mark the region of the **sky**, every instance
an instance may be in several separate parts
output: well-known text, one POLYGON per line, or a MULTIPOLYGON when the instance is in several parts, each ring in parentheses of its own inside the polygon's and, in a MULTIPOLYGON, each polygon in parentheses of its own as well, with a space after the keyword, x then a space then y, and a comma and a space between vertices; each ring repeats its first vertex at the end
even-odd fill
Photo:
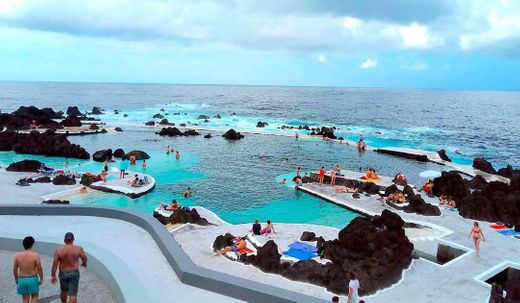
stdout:
POLYGON ((0 0, 0 81, 43 81, 167 83, 323 86, 473 89, 520 90, 520 1, 516 0, 378 0, 329 0, 325 1, 283 0, 217 0, 0 0))

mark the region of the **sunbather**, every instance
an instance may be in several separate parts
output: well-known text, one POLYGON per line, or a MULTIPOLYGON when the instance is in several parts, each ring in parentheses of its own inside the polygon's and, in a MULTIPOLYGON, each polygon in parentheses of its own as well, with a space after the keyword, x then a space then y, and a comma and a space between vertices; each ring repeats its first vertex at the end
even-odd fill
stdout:
POLYGON ((336 188, 336 192, 339 193, 354 193, 358 192, 358 189, 345 186, 344 187, 340 187, 336 188))
POLYGON ((395 203, 404 203, 405 201, 405 197, 402 191, 398 191, 394 193, 389 195, 387 198, 387 201, 395 203))
POLYGON ((365 179, 378 180, 379 178, 379 177, 374 169, 370 168, 369 168, 366 173, 365 176, 362 176, 361 179, 365 179))
POLYGON ((441 195, 440 200, 440 204, 442 207, 449 208, 456 208, 456 202, 449 196, 445 195, 441 195))
POLYGON ((266 222, 266 226, 265 228, 261 230, 261 234, 262 234, 266 236, 272 232, 272 233, 276 233, 275 228, 274 230, 274 225, 273 225, 271 220, 269 218, 266 222))
POLYGON ((237 252, 247 247, 246 239, 245 237, 241 237, 240 239, 231 246, 228 246, 216 252, 215 256, 219 256, 228 252, 232 251, 237 252))
POLYGON ((81 187, 79 192, 82 193, 87 193, 87 189, 86 186, 83 186, 81 187))
POLYGON ((131 186, 134 187, 139 187, 140 185, 140 180, 137 174, 136 174, 134 179, 131 182, 131 186))
POLYGON ((161 209, 163 209, 169 211, 173 211, 179 208, 178 202, 174 199, 173 199, 170 205, 168 205, 165 203, 163 201, 159 207, 161 209))

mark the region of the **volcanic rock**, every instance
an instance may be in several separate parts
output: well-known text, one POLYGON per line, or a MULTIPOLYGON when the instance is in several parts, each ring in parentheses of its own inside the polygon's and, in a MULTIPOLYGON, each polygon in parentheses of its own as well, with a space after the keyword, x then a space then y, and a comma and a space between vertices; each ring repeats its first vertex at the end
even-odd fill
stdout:
POLYGON ((50 183, 52 181, 50 177, 48 176, 43 176, 35 179, 33 179, 33 183, 50 183))
POLYGON ((92 155, 92 159, 97 162, 105 162, 103 161, 108 160, 112 159, 112 154, 113 156, 112 149, 107 149, 105 150, 101 150, 97 151, 92 155))
POLYGON ((126 154, 125 153, 124 159, 128 160, 132 154, 133 155, 136 157, 136 160, 141 160, 146 159, 144 160, 150 159, 150 157, 146 152, 138 150, 135 150, 130 152, 126 154))
POLYGON ((158 113, 154 115, 153 118, 156 119, 163 119, 164 117, 164 116, 158 113))
POLYGON ((123 114, 123 117, 128 117, 130 115, 126 114, 123 114))
POLYGON ((389 186, 385 189, 385 194, 383 195, 388 196, 391 194, 397 193, 399 190, 395 184, 393 184, 389 186))
POLYGON ((221 115, 219 114, 218 113, 215 117, 215 118, 220 119, 221 119, 221 115))
POLYGON ((81 177, 80 182, 79 182, 81 185, 88 186, 95 182, 101 181, 101 178, 97 175, 83 174, 81 177))
POLYGON ((64 175, 58 175, 53 178, 52 183, 55 185, 72 185, 76 184, 76 180, 75 180, 74 176, 69 176, 71 177, 64 175))
POLYGON ((241 132, 237 132, 233 129, 230 129, 221 136, 229 140, 241 140, 239 139, 244 138, 244 136, 239 133, 241 132))
POLYGON ((471 189, 475 189, 482 190, 486 188, 487 182, 484 177, 481 176, 481 175, 477 175, 471 179, 468 184, 471 189))
POLYGON ((316 237, 316 234, 314 232, 304 231, 301 236, 300 239, 300 241, 315 241, 316 237))
POLYGON ((18 162, 12 163, 6 168, 7 171, 16 172, 38 172, 39 168, 41 168, 43 164, 42 162, 35 160, 30 160, 26 159, 18 162))
POLYGON ((113 157, 118 158, 123 158, 125 155, 124 150, 120 148, 116 149, 113 153, 113 157))
POLYGON ((81 119, 77 116, 70 115, 65 118, 65 119, 61 121, 61 124, 66 127, 77 127, 82 126, 82 124, 81 119))
POLYGON ((98 125, 94 123, 95 124, 91 124, 89 128, 91 130, 99 130, 99 126, 98 125))
POLYGON ((262 128, 269 125, 268 124, 267 122, 258 121, 256 127, 258 128, 262 128))
POLYGON ((200 120, 206 120, 210 118, 209 116, 205 115, 199 115, 197 119, 200 120))
POLYGON ((403 188, 403 194, 408 197, 411 197, 415 195, 414 189, 409 185, 405 185, 403 188))
POLYGON ((468 188, 460 174, 455 171, 446 172, 444 171, 441 176, 433 180, 433 186, 432 191, 435 196, 440 197, 443 195, 450 197, 456 202, 457 202, 469 195, 469 188, 468 188))
POLYGON ((205 135, 204 134, 204 138, 210 138, 213 136, 209 133, 205 135))
POLYGON ((496 174, 496 170, 493 167, 491 163, 487 161, 484 157, 478 157, 480 158, 475 158, 473 161, 473 168, 480 170, 484 172, 492 174, 496 174))
POLYGON ((182 207, 173 211, 172 215, 165 217, 154 211, 154 217, 158 219, 162 224, 184 224, 188 223, 200 225, 205 226, 211 224, 204 218, 202 218, 195 208, 182 207))
POLYGON ((123 129, 120 127, 115 127, 114 131, 115 130, 117 132, 123 132, 123 129))
POLYGON ((445 150, 444 149, 440 149, 442 150, 437 151, 437 153, 442 160, 446 161, 451 162, 451 160, 447 155, 445 150))
POLYGON ((407 200, 410 203, 402 208, 404 211, 410 213, 415 213, 426 216, 440 216, 441 213, 439 208, 436 206, 425 202, 423 198, 420 195, 416 194, 418 195, 409 196, 407 200))
POLYGON ((167 120, 169 119, 163 119, 158 123, 161 125, 166 125, 171 123, 167 120))
POLYGON ((69 116, 84 116, 84 114, 79 110, 77 106, 69 106, 67 109, 66 114, 69 116))
POLYGON ((337 139, 337 138, 334 133, 334 129, 333 128, 325 127, 321 127, 321 129, 313 134, 325 137, 331 139, 337 139))
POLYGON ((183 135, 181 131, 178 128, 174 127, 168 127, 166 128, 162 128, 160 132, 159 133, 160 136, 167 136, 171 137, 176 136, 181 136, 183 135))
POLYGON ((144 124, 147 126, 154 126, 155 124, 155 122, 153 121, 149 121, 144 124))
POLYGON ((99 107, 96 106, 92 108, 91 114, 94 115, 99 115, 103 114, 102 109, 99 107))
POLYGON ((359 188, 359 192, 363 193, 372 194, 378 194, 380 190, 380 187, 374 183, 372 182, 363 182, 359 188))
POLYGON ((55 112, 49 108, 38 109, 37 107, 32 106, 28 107, 22 106, 19 109, 11 113, 12 114, 4 113, 0 114, 0 129, 4 127, 8 129, 28 129, 34 119, 37 125, 55 126, 57 127, 56 123, 51 119, 57 119, 62 118, 63 112, 55 112))

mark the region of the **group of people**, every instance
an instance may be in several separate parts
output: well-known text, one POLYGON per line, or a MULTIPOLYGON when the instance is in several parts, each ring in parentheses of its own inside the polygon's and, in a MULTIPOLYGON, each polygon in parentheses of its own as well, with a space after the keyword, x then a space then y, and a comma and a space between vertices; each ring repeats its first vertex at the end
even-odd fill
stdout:
MULTIPOLYGON (((171 203, 169 204, 165 202, 163 202, 159 205, 159 209, 165 210, 168 211, 173 211, 180 208, 178 201, 176 199, 172 199, 171 203)), ((186 198, 190 197, 193 193, 193 189, 190 187, 188 187, 183 193, 183 197, 186 198)))
POLYGON ((149 183, 148 178, 146 175, 141 179, 138 174, 135 174, 134 179, 130 181, 129 182, 130 186, 133 187, 140 187, 145 185, 149 183))
MULTIPOLYGON (((62 303, 68 302, 73 303, 77 303, 77 298, 80 275, 79 266, 87 268, 87 257, 82 247, 73 244, 75 239, 73 232, 67 232, 64 237, 64 245, 58 248, 54 253, 54 257, 51 272, 51 284, 56 284, 59 280, 60 286, 60 299, 62 303), (55 275, 59 269, 58 276, 55 275)), ((13 265, 13 271, 14 279, 16 284, 17 294, 21 295, 24 303, 35 303, 38 301, 40 288, 44 283, 44 275, 39 254, 32 250, 36 240, 32 236, 24 237, 22 242, 24 250, 15 255, 13 265)))
MULTIPOLYGON (((339 165, 335 165, 337 166, 333 168, 329 171, 330 177, 330 185, 335 185, 336 183, 336 177, 339 176, 343 176, 343 174, 339 165)), ((319 176, 319 183, 322 184, 324 183, 324 180, 326 172, 326 171, 323 165, 319 171, 318 178, 319 176)))
POLYGON ((357 143, 357 147, 359 151, 365 151, 367 149, 367 145, 362 134, 361 133, 359 139, 357 143))
POLYGON ((361 179, 366 180, 377 180, 381 178, 377 175, 377 174, 376 170, 372 168, 368 168, 366 173, 365 175, 361 177, 361 179))
POLYGON ((180 159, 180 152, 178 151, 174 151, 174 149, 168 145, 165 149, 166 154, 169 155, 175 152, 175 155, 176 159, 180 159))
POLYGON ((262 235, 267 236, 267 235, 272 233, 276 234, 276 232, 273 224, 271 220, 269 218, 266 222, 266 225, 263 229, 261 224, 260 224, 258 219, 256 219, 252 226, 252 229, 249 231, 255 235, 262 235))

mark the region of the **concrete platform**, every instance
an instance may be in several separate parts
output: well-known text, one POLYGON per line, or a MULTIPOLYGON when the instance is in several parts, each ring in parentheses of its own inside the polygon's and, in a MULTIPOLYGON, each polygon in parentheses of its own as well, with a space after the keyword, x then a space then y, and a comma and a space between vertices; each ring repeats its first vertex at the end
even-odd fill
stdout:
POLYGON ((150 192, 155 188, 156 182, 154 178, 150 175, 132 171, 128 171, 128 175, 123 179, 119 179, 119 173, 109 173, 110 179, 105 182, 102 181, 91 183, 90 188, 102 191, 127 195, 132 198, 137 198, 150 192), (141 179, 148 178, 148 183, 142 186, 138 187, 132 187, 129 182, 133 181, 135 174, 141 179))

